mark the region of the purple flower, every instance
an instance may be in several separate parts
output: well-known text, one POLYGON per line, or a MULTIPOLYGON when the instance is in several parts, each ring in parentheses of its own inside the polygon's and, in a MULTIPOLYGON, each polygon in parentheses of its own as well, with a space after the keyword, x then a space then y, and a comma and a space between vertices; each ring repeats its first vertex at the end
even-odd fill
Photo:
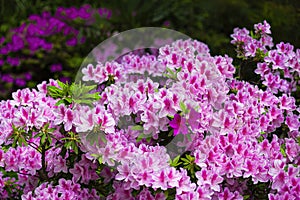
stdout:
POLYGON ((76 37, 72 37, 72 38, 66 41, 66 45, 71 46, 75 46, 77 43, 77 38, 76 37))
POLYGON ((24 42, 22 38, 17 34, 14 34, 12 37, 12 47, 14 47, 10 50, 15 51, 21 50, 24 46, 24 42))
POLYGON ((46 42, 41 45, 41 46, 44 50, 49 51, 51 51, 53 47, 53 44, 52 43, 48 43, 46 42))
POLYGON ((10 74, 3 74, 1 78, 1 80, 4 82, 11 83, 15 80, 14 79, 10 74))
POLYGON ((88 11, 92 8, 91 7, 90 5, 86 5, 82 7, 81 7, 78 12, 78 16, 83 19, 89 19, 92 15, 90 14, 92 13, 88 11))
POLYGON ((30 72, 28 72, 24 74, 25 81, 26 79, 27 81, 32 79, 32 76, 30 72))
POLYGON ((18 78, 16 79, 15 80, 15 84, 20 87, 22 87, 26 86, 26 81, 24 79, 18 78))
POLYGON ((6 40, 4 36, 0 38, 0 44, 3 44, 5 40, 6 40))
POLYGON ((98 8, 98 12, 101 17, 106 17, 106 19, 110 19, 112 14, 112 11, 108 9, 104 8, 100 8, 99 10, 98 8))
POLYGON ((68 82, 69 84, 71 79, 68 77, 60 77, 59 80, 64 83, 67 83, 68 82))
POLYGON ((166 20, 168 21, 164 21, 163 26, 168 27, 169 27, 171 23, 169 22, 171 21, 166 20))
POLYGON ((0 54, 5 55, 9 53, 10 52, 10 48, 9 50, 8 46, 3 46, 5 47, 0 48, 0 54))
POLYGON ((19 66, 20 65, 20 61, 18 57, 17 59, 15 56, 15 58, 8 56, 6 61, 9 65, 14 66, 19 66))
POLYGON ((170 128, 171 126, 174 130, 174 136, 178 135, 179 133, 186 134, 188 133, 188 129, 186 125, 186 119, 182 117, 178 114, 175 114, 174 117, 174 119, 169 122, 170 128))
POLYGON ((62 65, 60 64, 52 64, 50 67, 50 71, 53 72, 58 72, 62 70, 62 65))
POLYGON ((42 39, 41 39, 37 37, 27 37, 26 39, 30 50, 33 52, 35 52, 40 47, 42 43, 42 39))

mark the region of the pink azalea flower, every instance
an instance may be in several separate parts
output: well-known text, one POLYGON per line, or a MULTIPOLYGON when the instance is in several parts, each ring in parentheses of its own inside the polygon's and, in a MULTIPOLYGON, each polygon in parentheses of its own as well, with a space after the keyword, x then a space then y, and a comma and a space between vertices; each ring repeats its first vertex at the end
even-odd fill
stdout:
POLYGON ((95 72, 94 72, 95 70, 93 65, 91 64, 90 63, 87 67, 82 69, 83 76, 82 80, 85 81, 93 81, 95 78, 95 72))
POLYGON ((195 109, 191 108, 190 109, 189 116, 187 121, 190 126, 193 129, 191 130, 196 130, 198 129, 200 125, 199 121, 201 118, 201 114, 195 111, 195 109))
POLYGON ((227 187, 226 187, 222 193, 218 194, 218 199, 223 200, 234 200, 238 198, 235 198, 235 194, 231 192, 230 191, 227 187))
POLYGON ((74 115, 72 110, 71 109, 67 109, 64 116, 64 120, 63 124, 64 122, 64 127, 66 131, 70 131, 73 125, 74 115))
POLYGON ((173 115, 177 112, 174 109, 174 103, 172 99, 166 96, 166 98, 165 96, 162 100, 162 108, 159 113, 159 117, 162 118, 168 115, 173 115))
POLYGON ((299 129, 300 124, 299 120, 299 116, 292 114, 290 116, 289 114, 286 118, 286 123, 289 128, 290 131, 298 131, 299 129))
POLYGON ((272 189, 275 189, 279 191, 281 190, 283 185, 287 182, 288 178, 283 170, 281 170, 277 175, 277 176, 273 178, 272 189))
POLYGON ((178 187, 176 189, 176 194, 181 194, 187 192, 193 192, 196 188, 196 184, 191 182, 190 178, 187 174, 187 171, 185 169, 181 169, 180 171, 181 173, 181 177, 178 183, 179 183, 178 187))

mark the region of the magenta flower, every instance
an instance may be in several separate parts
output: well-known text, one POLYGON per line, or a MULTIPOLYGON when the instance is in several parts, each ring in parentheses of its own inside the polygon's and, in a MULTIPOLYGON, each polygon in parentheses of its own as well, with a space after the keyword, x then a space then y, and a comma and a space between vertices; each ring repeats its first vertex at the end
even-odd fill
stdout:
POLYGON ((62 70, 62 65, 60 64, 52 64, 50 67, 50 71, 53 72, 58 72, 62 70))
POLYGON ((175 114, 174 117, 174 119, 169 122, 170 128, 171 126, 174 130, 174 136, 178 135, 179 133, 186 134, 188 133, 188 129, 187 127, 185 118, 182 118, 179 114, 175 114))

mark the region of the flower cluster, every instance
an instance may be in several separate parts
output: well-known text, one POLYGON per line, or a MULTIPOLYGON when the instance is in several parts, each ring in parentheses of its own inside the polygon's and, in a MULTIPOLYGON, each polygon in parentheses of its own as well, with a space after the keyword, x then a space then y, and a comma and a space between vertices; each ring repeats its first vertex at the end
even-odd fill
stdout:
MULTIPOLYGON (((237 185, 241 184, 239 178, 255 184, 264 183, 271 184, 270 189, 276 190, 281 194, 284 183, 289 189, 289 199, 297 198, 297 183, 299 186, 299 155, 300 145, 296 142, 299 137, 299 114, 296 108, 294 98, 285 96, 278 98, 270 92, 263 91, 247 83, 234 81, 231 84, 232 89, 238 90, 236 94, 231 94, 228 102, 225 103, 224 110, 219 112, 212 125, 219 128, 217 132, 207 137, 197 145, 195 152, 195 162, 203 169, 195 174, 198 178, 198 184, 203 184, 201 188, 206 188, 208 194, 212 190, 219 191, 219 185, 213 185, 224 180, 230 185, 226 186, 232 191, 237 191, 237 185), (293 124, 297 126, 296 131, 293 126, 288 121, 290 115, 295 117, 293 124), (287 177, 288 170, 295 171, 294 175, 287 177), (279 179, 279 173, 285 174, 286 179, 279 179), (289 102, 287 107, 283 106, 287 100, 289 102), (282 129, 282 126, 288 127, 288 131, 282 129), (293 112, 297 112, 297 116, 294 116, 293 112)), ((248 188, 239 188, 239 194, 255 196, 248 188)), ((271 192, 270 196, 274 195, 271 192)))
MULTIPOLYGON (((0 105, 1 113, 1 122, 0 126, 1 134, 0 166, 5 170, 3 177, 4 186, 1 194, 8 198, 18 197, 23 194, 22 199, 72 199, 76 198, 81 199, 96 198, 96 190, 89 191, 89 187, 82 188, 80 184, 91 185, 100 178, 96 170, 100 170, 98 164, 91 161, 87 157, 80 149, 74 150, 74 143, 80 148, 80 144, 77 144, 78 139, 68 127, 69 113, 69 107, 64 113, 63 121, 59 122, 58 110, 62 112, 63 108, 56 106, 56 100, 47 96, 46 81, 38 86, 38 90, 23 89, 13 93, 13 100, 2 101, 0 105), (60 129, 62 123, 67 131, 61 130, 60 129), (71 144, 72 148, 68 148, 71 144), (10 179, 10 175, 13 175, 10 179)), ((55 81, 51 80, 48 86, 59 86, 55 81)))
MULTIPOLYGON (((89 5, 85 5, 79 8, 74 7, 68 8, 59 7, 53 15, 47 11, 42 12, 41 15, 32 15, 18 27, 11 30, 7 36, 3 36, 0 40, 1 47, 0 50, 0 65, 1 69, 0 80, 1 86, 0 90, 4 97, 10 93, 12 89, 21 88, 28 86, 28 82, 33 81, 41 81, 50 77, 45 71, 49 72, 54 78, 58 78, 58 73, 61 73, 63 70, 68 71, 70 67, 80 64, 75 59, 76 63, 64 63, 64 61, 70 57, 68 53, 72 47, 85 43, 84 31, 96 23, 97 15, 104 19, 110 19, 111 13, 108 9, 102 8, 98 9, 94 9, 89 5), (58 54, 63 49, 65 55, 58 54), (36 65, 38 64, 39 69, 44 71, 38 71, 36 65), (41 77, 41 73, 46 75, 46 77, 41 77), (57 58, 57 54, 62 56, 57 58), (43 59, 42 66, 40 60, 43 59)), ((65 73, 64 80, 71 75, 65 73)))
POLYGON ((279 92, 288 93, 295 92, 299 83, 300 69, 299 63, 300 55, 300 49, 294 50, 294 46, 289 43, 280 42, 279 44, 276 44, 276 48, 273 49, 272 37, 268 34, 271 34, 270 26, 265 20, 264 23, 255 25, 255 34, 251 32, 251 34, 246 28, 242 29, 236 28, 231 36, 233 38, 232 42, 237 48, 239 55, 245 59, 249 59, 251 58, 258 61, 255 73, 261 77, 262 83, 264 85, 271 90, 275 94, 279 92))
MULTIPOLYGON (((204 199, 246 199, 250 197, 254 199, 297 199, 300 191, 300 139, 299 128, 300 108, 291 94, 277 94, 271 87, 263 90, 257 86, 234 78, 235 70, 233 59, 227 56, 212 56, 206 44, 190 39, 176 41, 160 48, 157 55, 148 55, 128 54, 116 61, 86 65, 82 70, 82 82, 70 85, 57 81, 51 80, 38 85, 38 89, 25 89, 14 92, 12 100, 1 101, 0 106, 1 115, 0 130, 0 164, 1 170, 0 177, 1 193, 3 197, 11 198, 20 196, 24 199, 204 199)), ((267 46, 271 47, 270 26, 265 22, 254 26, 257 33, 263 36, 252 41, 245 30, 235 34, 242 48, 244 44, 250 41, 261 47, 257 52, 263 52, 265 60, 269 56, 267 46)), ((292 54, 290 60, 298 55, 292 54)))
POLYGON ((68 200, 93 199, 97 199, 97 194, 95 190, 90 191, 86 188, 82 189, 81 190, 80 185, 73 182, 69 180, 61 179, 60 179, 58 185, 54 186, 51 184, 44 183, 35 189, 34 193, 31 191, 22 197, 22 199, 27 200, 34 200, 32 199, 38 200, 51 199, 55 200, 64 199, 68 200))

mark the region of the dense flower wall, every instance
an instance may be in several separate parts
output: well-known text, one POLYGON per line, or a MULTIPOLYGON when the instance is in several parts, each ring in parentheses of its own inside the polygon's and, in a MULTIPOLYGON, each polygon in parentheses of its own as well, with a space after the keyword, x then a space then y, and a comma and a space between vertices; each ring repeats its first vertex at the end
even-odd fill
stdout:
POLYGON ((94 82, 94 85, 68 84, 53 80, 39 84, 36 89, 24 89, 13 92, 11 100, 1 101, 0 106, 1 115, 0 134, 0 173, 1 197, 6 198, 22 197, 24 199, 213 199, 299 199, 300 187, 300 162, 299 105, 293 95, 297 90, 299 75, 299 50, 294 50, 291 44, 281 43, 274 46, 270 34, 270 25, 266 22, 255 25, 255 31, 251 34, 247 29, 235 29, 232 43, 237 46, 238 56, 244 59, 254 59, 257 63, 255 72, 261 77, 260 83, 255 85, 237 78, 233 58, 226 56, 212 56, 207 45, 195 40, 180 40, 159 49, 158 55, 146 55, 129 54, 124 56, 117 62, 91 64, 82 70, 84 81, 94 82), (182 153, 172 155, 168 148, 169 142, 182 135, 182 141, 174 143, 177 147, 183 149, 182 153), (132 74, 144 74, 145 71, 150 76, 146 79, 142 78, 137 80, 132 74), (164 81, 152 81, 151 77, 164 78, 164 81), (122 124, 124 118, 129 118, 129 125, 122 124))

